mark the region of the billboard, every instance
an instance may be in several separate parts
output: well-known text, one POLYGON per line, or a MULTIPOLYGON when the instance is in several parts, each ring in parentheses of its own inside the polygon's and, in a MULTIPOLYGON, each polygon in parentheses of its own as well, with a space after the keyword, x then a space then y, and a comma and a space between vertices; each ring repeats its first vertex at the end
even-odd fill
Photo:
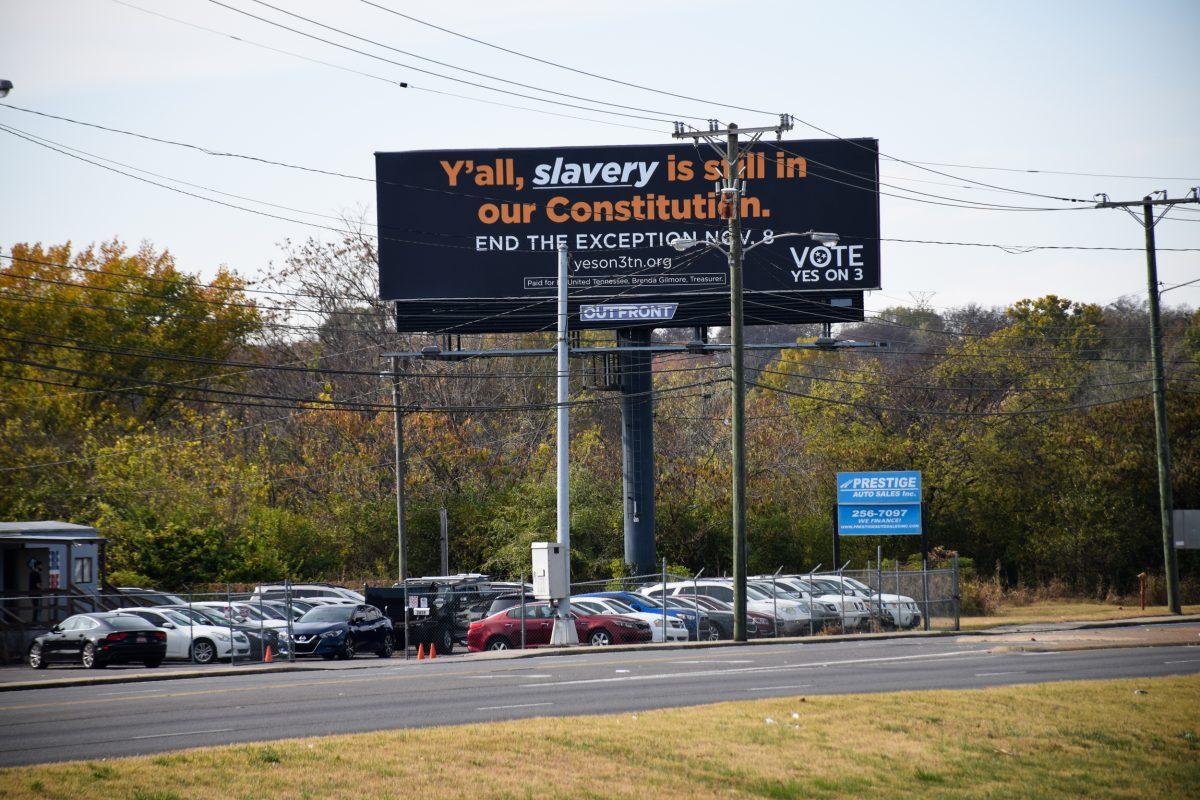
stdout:
MULTIPOLYGON (((727 325, 729 288, 726 256, 715 248, 697 246, 680 253, 671 244, 681 238, 728 246, 728 208, 714 188, 724 166, 717 153, 702 144, 389 152, 376 153, 381 299, 397 301, 398 328, 409 331, 528 331, 554 328, 558 246, 568 247, 572 327, 677 327, 727 325), (579 305, 678 305, 672 320, 620 318, 605 314, 581 319, 579 305)), ((746 324, 770 324, 861 320, 863 290, 880 288, 877 142, 873 139, 761 142, 739 164, 747 188, 741 202, 746 324), (810 230, 836 233, 840 240, 831 246, 805 237, 779 235, 810 230)))
POLYGON ((837 473, 837 523, 839 535, 918 535, 922 533, 922 484, 920 471, 891 471, 883 472, 837 473))

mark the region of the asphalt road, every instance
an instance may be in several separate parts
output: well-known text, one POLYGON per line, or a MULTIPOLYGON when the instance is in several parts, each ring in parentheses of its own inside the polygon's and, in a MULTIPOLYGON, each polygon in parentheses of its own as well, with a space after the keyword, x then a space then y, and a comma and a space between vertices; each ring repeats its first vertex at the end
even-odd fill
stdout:
POLYGON ((961 638, 765 645, 682 651, 594 652, 513 660, 444 659, 431 662, 376 661, 363 668, 278 674, 241 675, 135 684, 13 691, 0 696, 0 765, 126 756, 197 746, 408 727, 532 717, 622 712, 763 697, 949 688, 968 688, 1074 679, 1146 677, 1200 672, 1200 646, 1174 646, 1052 652, 990 652, 995 645, 961 638))

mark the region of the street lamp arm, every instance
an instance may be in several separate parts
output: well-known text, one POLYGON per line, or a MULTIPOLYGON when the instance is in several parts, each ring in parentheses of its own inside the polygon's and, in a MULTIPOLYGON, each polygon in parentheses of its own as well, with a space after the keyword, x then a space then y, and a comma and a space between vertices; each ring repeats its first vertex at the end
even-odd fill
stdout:
MULTIPOLYGON (((801 232, 786 232, 773 234, 769 239, 765 238, 743 249, 743 253, 747 253, 760 245, 772 242, 776 239, 791 237, 808 237, 826 246, 832 247, 837 244, 840 238, 838 234, 811 230, 801 232)), ((680 238, 671 243, 673 247, 681 252, 698 245, 721 252, 729 257, 729 250, 714 242, 704 242, 697 239, 685 238, 680 238)))

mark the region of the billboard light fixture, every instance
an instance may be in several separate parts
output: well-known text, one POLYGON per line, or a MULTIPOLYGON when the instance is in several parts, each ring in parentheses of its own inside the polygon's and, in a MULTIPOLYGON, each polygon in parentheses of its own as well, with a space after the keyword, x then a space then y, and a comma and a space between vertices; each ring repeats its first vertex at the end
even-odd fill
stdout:
POLYGON ((0 98, 6 97, 14 87, 12 81, 4 79, 0 81, 0 98))
MULTIPOLYGON (((808 237, 826 247, 836 247, 840 241, 840 235, 832 232, 822 232, 809 230, 805 232, 789 232, 774 234, 772 240, 780 238, 801 236, 808 237)), ((696 238, 681 237, 674 240, 671 245, 676 251, 683 252, 700 244, 717 249, 723 249, 717 244, 710 242, 702 242, 696 238)), ((746 248, 746 252, 767 241, 762 240, 746 248)))

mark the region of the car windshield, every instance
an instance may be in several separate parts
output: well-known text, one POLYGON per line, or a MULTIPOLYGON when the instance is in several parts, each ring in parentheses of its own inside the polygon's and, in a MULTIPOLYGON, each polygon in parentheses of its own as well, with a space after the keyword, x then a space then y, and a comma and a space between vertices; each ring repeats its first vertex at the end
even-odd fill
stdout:
POLYGON ((149 623, 141 617, 130 614, 119 614, 106 618, 105 621, 112 627, 119 630, 144 630, 149 623))
POLYGON ((300 618, 299 622, 332 622, 345 621, 349 619, 353 611, 353 607, 348 605, 339 605, 335 606, 321 606, 314 608, 306 613, 300 618))
POLYGON ((747 594, 749 598, 756 600, 770 600, 771 596, 770 594, 753 585, 747 585, 747 594))
POLYGON ((854 579, 849 578, 845 578, 844 581, 852 587, 865 594, 872 594, 875 592, 870 587, 854 579))
POLYGON ((619 600, 614 599, 607 601, 605 605, 614 613, 621 614, 633 614, 638 613, 631 605, 619 600))
POLYGON ((178 612, 172 610, 160 612, 166 617, 166 619, 178 625, 189 626, 193 623, 189 619, 189 618, 178 612))
POLYGON ((814 581, 813 584, 818 590, 827 594, 841 594, 841 588, 833 582, 819 581, 814 581))
POLYGON ((259 604, 257 603, 250 607, 260 613, 266 618, 280 620, 286 619, 286 616, 280 611, 274 607, 268 604, 259 604))

